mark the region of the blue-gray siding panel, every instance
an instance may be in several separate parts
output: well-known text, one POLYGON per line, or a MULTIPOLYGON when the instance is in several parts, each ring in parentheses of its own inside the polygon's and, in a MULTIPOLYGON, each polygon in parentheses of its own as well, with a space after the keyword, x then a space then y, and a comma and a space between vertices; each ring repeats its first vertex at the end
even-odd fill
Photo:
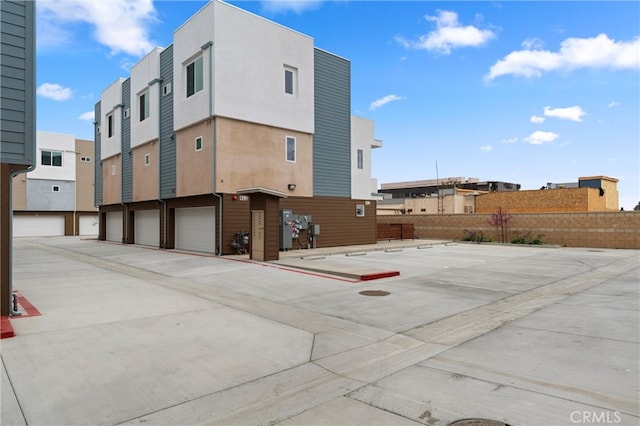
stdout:
POLYGON ((75 204, 75 182, 69 181, 54 180, 34 179, 27 179, 26 188, 27 210, 40 211, 73 211, 75 204), (53 186, 57 187, 58 191, 53 191, 53 186))
POLYGON ((130 87, 131 79, 126 79, 122 85, 122 102, 124 106, 120 111, 122 119, 122 132, 121 136, 122 146, 121 156, 122 164, 122 202, 128 203, 133 201, 133 157, 131 151, 131 144, 130 131, 131 125, 130 121, 131 113, 126 119, 124 116, 124 111, 128 109, 131 112, 130 105, 130 87))
POLYGON ((27 165, 34 164, 35 156, 35 48, 35 9, 34 2, 28 1, 21 1, 1 0, 0 5, 0 72, 0 146, 0 162, 27 165))
POLYGON ((314 68, 315 78, 314 87, 315 129, 313 139, 313 186, 314 196, 328 196, 351 197, 351 134, 350 123, 351 119, 350 104, 350 62, 322 50, 314 49, 314 68))
MULTIPOLYGON (((173 130, 173 90, 169 93, 163 96, 161 88, 160 102, 160 193, 162 199, 176 197, 176 145, 173 130)), ((160 53, 160 73, 162 80, 162 88, 169 84, 173 85, 173 44, 160 53)))
POLYGON ((101 151, 101 131, 98 130, 101 129, 101 101, 95 104, 94 114, 95 118, 94 137, 94 145, 95 151, 94 156, 95 160, 94 179, 95 184, 94 195, 94 205, 98 206, 102 205, 103 195, 103 183, 101 151))

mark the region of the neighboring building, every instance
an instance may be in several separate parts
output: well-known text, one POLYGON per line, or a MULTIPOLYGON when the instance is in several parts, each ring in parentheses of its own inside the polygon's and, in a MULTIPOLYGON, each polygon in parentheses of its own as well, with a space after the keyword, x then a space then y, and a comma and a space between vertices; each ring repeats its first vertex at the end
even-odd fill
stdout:
POLYGON ((27 171, 35 162, 35 124, 36 120, 35 83, 35 2, 3 0, 0 3, 0 76, 0 262, 0 316, 6 316, 17 313, 13 311, 12 302, 12 195, 12 177, 27 171))
POLYGON ((468 190, 474 191, 489 192, 517 191, 521 188, 520 184, 496 181, 481 181, 477 178, 453 177, 425 180, 388 183, 383 183, 380 188, 379 193, 386 194, 391 194, 391 198, 416 198, 442 195, 443 191, 447 189, 468 190))
POLYGON ((37 147, 36 167, 34 171, 16 176, 13 182, 13 235, 17 237, 34 236, 98 235, 98 219, 97 210, 94 204, 94 165, 93 158, 95 150, 93 141, 75 139, 74 135, 37 131, 36 143, 37 147))
POLYGON ((369 148, 380 143, 373 138, 372 124, 352 126, 350 111, 350 61, 314 47, 312 38, 217 0, 212 0, 175 31, 172 46, 155 49, 133 67, 129 78, 120 78, 104 90, 96 107, 96 204, 100 209, 100 238, 112 241, 224 254, 235 253, 232 243, 238 233, 249 230, 255 223, 251 220, 254 203, 266 196, 280 200, 274 204, 268 199, 266 236, 277 235, 271 220, 278 210, 291 209, 294 214, 311 215, 316 231, 321 231, 314 242, 318 246, 376 243, 376 215, 371 176, 351 180, 358 165, 351 152, 358 152, 351 139, 367 147, 363 168, 370 173, 369 148), (366 183, 366 189, 359 188, 360 182, 366 183))
POLYGON ((440 190, 440 198, 437 193, 425 197, 407 198, 386 198, 377 202, 377 215, 383 215, 414 214, 442 214, 475 213, 475 196, 482 192, 476 191, 452 188, 440 190))

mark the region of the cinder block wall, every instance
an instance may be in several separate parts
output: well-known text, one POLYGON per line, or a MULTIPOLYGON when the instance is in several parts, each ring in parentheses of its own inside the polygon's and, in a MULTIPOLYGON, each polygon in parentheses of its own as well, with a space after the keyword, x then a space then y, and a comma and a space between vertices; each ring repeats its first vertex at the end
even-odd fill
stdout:
MULTIPOLYGON (((640 212, 615 212, 559 213, 513 213, 508 225, 509 240, 518 235, 528 234, 534 238, 539 236, 544 244, 557 244, 569 247, 585 247, 635 249, 640 249, 640 212)), ((466 236, 466 231, 482 232, 494 241, 500 240, 495 226, 491 225, 491 214, 465 214, 435 215, 411 215, 377 216, 377 224, 413 224, 415 231, 419 238, 453 239, 459 240, 466 236)))
POLYGON ((601 197, 599 189, 583 187, 585 188, 569 188, 546 190, 529 190, 505 192, 496 192, 478 195, 476 199, 476 213, 494 213, 499 207, 512 213, 543 213, 611 211, 617 211, 617 202, 615 208, 607 209, 607 192, 601 197))

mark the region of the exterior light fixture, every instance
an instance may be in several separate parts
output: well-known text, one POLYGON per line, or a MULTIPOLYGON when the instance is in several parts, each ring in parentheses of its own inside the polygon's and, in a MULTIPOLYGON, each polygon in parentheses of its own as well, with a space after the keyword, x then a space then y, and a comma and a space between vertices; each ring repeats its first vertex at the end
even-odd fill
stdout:
POLYGON ((296 184, 288 184, 288 190, 292 191, 295 190, 296 186, 296 184))

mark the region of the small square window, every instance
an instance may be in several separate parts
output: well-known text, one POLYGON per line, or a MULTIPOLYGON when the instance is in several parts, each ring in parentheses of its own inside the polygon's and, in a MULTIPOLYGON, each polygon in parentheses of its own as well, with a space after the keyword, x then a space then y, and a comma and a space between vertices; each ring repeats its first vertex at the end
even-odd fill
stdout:
POLYGON ((60 187, 57 185, 53 185, 52 188, 52 192, 58 192, 60 191, 60 187))
POLYGON ((129 108, 126 108, 124 111, 124 118, 129 118, 130 114, 130 112, 129 108))
POLYGON ((203 147, 203 144, 202 137, 199 137, 195 138, 195 150, 197 151, 201 151, 203 147))
POLYGON ((171 82, 170 82, 163 86, 163 95, 167 95, 171 93, 172 89, 172 85, 171 82))
POLYGON ((111 174, 113 177, 116 173, 116 167, 117 166, 113 165, 111 167, 111 174))
POLYGON ((296 138, 294 137, 287 136, 286 139, 286 161, 291 162, 295 162, 296 160, 296 138))
POLYGON ((80 159, 80 161, 86 163, 90 163, 92 161, 91 158, 91 157, 86 156, 82 156, 80 159))
POLYGON ((365 215, 365 206, 362 204, 357 204, 356 207, 356 217, 364 217, 365 215))
POLYGON ((145 154, 144 161, 145 166, 148 166, 150 163, 150 154, 145 154))

